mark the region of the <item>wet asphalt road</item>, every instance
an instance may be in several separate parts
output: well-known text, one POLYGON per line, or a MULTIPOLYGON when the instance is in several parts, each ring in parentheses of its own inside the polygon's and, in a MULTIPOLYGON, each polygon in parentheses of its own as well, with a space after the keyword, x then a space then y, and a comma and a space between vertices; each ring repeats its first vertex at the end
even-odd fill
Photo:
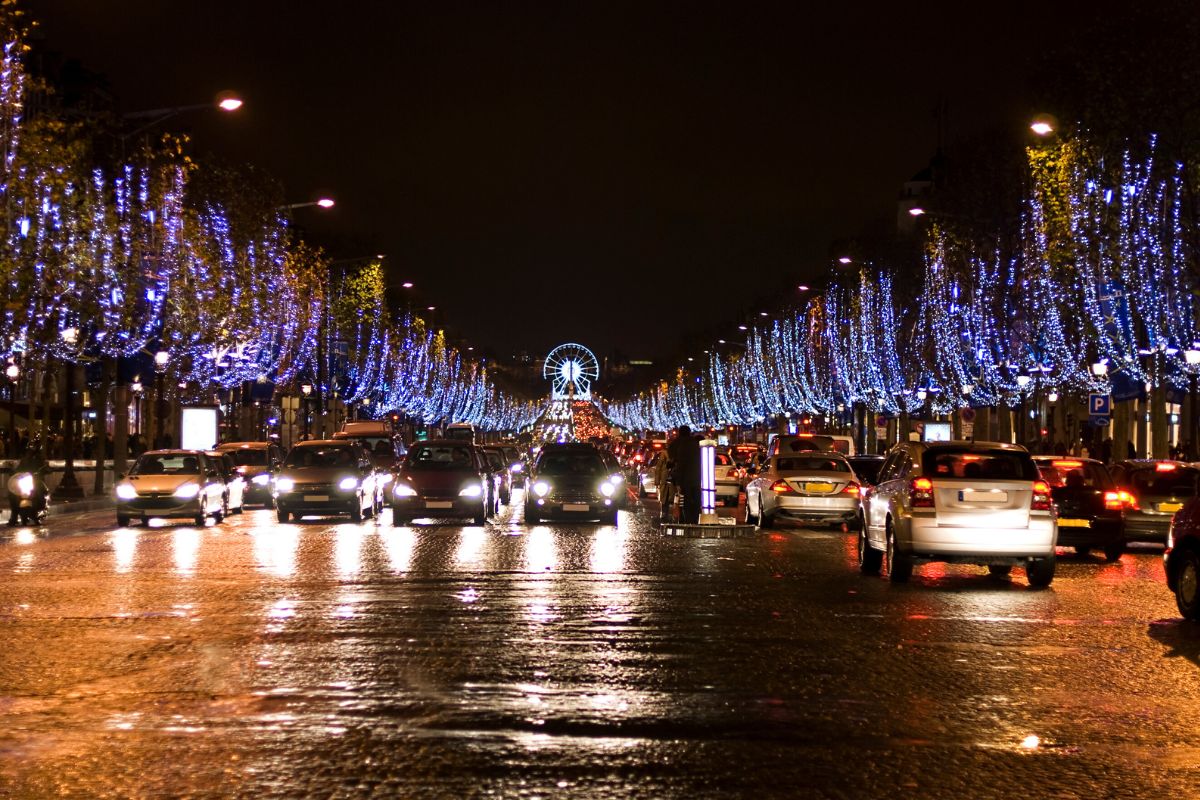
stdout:
POLYGON ((1063 558, 1051 590, 1029 590, 1020 572, 1000 583, 975 568, 926 565, 906 587, 856 574, 852 535, 791 529, 738 540, 663 538, 636 507, 615 528, 584 524, 523 525, 519 508, 482 528, 441 525, 391 527, 389 511, 380 524, 315 521, 279 526, 271 512, 255 511, 202 530, 183 523, 113 530, 111 512, 56 519, 43 530, 5 529, 0 546, 0 797, 585 797, 589 798, 804 797, 1200 797, 1200 629, 1177 620, 1156 549, 1127 554, 1117 565, 1063 558))

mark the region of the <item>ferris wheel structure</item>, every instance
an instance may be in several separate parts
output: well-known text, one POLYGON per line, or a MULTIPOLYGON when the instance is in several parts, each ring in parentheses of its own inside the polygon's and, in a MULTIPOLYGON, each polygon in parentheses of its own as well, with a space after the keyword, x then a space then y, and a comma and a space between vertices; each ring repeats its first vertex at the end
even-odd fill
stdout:
POLYGON ((594 353, 582 345, 574 343, 566 343, 554 348, 546 357, 543 369, 543 377, 552 383, 552 400, 591 400, 591 385, 599 376, 599 363, 594 353))

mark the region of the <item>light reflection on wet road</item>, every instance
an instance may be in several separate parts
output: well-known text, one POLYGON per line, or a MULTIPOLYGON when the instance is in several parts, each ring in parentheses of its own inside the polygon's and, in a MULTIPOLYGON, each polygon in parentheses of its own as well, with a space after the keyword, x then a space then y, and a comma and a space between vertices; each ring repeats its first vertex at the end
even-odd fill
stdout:
POLYGON ((1113 564, 1064 558, 1051 591, 1029 590, 1021 574, 999 583, 970 567, 925 566, 908 587, 856 574, 851 535, 789 529, 746 540, 690 540, 659 537, 640 510, 622 514, 617 528, 585 524, 522 525, 519 509, 483 527, 428 524, 392 528, 389 515, 359 525, 329 520, 277 525, 271 512, 255 511, 200 530, 186 523, 112 530, 109 513, 56 519, 46 531, 6 530, 0 545, 0 796, 366 796, 681 797, 742 796, 1098 797, 1195 796, 1200 792, 1200 631, 1178 620, 1162 579, 1160 550, 1138 551, 1113 564))

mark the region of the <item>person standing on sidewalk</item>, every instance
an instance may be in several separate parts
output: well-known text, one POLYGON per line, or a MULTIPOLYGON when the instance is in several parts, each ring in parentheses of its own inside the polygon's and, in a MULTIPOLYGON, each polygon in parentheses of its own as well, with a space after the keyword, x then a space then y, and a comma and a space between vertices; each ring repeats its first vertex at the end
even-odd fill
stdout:
POLYGON ((674 483, 678 486, 683 502, 682 523, 687 524, 699 524, 701 497, 700 474, 700 454, 699 439, 693 435, 689 426, 682 425, 678 428, 676 437, 668 447, 668 454, 673 464, 674 483))
POLYGON ((660 505, 660 513, 659 517, 661 521, 668 521, 671 517, 671 510, 675 496, 674 486, 671 482, 671 463, 669 455, 665 449, 656 454, 653 467, 655 484, 660 505))

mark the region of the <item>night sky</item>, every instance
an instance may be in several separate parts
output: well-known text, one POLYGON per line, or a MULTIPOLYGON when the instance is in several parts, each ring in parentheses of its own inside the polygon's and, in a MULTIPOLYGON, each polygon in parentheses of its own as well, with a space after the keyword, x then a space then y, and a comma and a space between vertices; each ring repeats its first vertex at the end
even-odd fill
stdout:
POLYGON ((1024 125, 1030 64, 1070 15, 1062 4, 945 2, 865 4, 649 2, 265 2, 261 0, 42 0, 26 4, 42 25, 42 44, 103 73, 126 110, 200 102, 229 87, 247 99, 239 115, 198 115, 178 122, 195 136, 197 156, 257 164, 282 180, 293 203, 328 190, 339 202, 331 213, 302 208, 295 220, 339 259, 385 252, 394 279, 415 281, 421 305, 434 304, 458 333, 503 355, 526 349, 538 355, 561 341, 581 341, 603 354, 617 347, 633 358, 674 353, 684 333, 729 321, 772 292, 785 292, 825 271, 832 241, 893 220, 902 182, 927 164, 937 144, 934 108, 947 101, 949 140, 989 128, 1024 125))

